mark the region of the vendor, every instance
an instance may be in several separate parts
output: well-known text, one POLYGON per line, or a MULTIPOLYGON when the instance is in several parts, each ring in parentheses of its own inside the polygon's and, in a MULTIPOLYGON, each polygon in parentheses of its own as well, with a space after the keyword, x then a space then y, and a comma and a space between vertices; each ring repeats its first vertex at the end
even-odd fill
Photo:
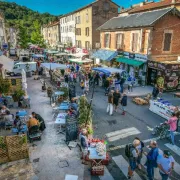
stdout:
POLYGON ((32 117, 38 120, 40 125, 39 129, 42 131, 44 131, 46 127, 44 119, 38 114, 34 112, 32 112, 32 117))
POLYGON ((88 164, 85 162, 85 158, 88 153, 88 145, 87 130, 86 129, 82 129, 80 136, 80 141, 82 152, 82 157, 83 161, 82 159, 82 164, 88 164))
POLYGON ((39 121, 35 118, 31 116, 29 116, 29 119, 27 123, 28 129, 29 129, 33 126, 39 126, 39 121))
POLYGON ((10 111, 6 106, 2 106, 0 114, 2 115, 6 115, 6 112, 9 111, 10 111))

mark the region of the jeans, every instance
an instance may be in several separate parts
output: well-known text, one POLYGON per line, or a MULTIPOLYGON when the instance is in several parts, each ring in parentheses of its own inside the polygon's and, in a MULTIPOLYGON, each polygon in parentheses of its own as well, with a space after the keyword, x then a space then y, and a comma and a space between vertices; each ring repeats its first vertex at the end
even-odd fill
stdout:
POLYGON ((162 178, 162 180, 168 180, 169 175, 165 174, 164 174, 160 172, 160 174, 162 178))
POLYGON ((170 135, 172 144, 174 145, 175 144, 174 141, 174 131, 170 131, 170 135))
POLYGON ((122 83, 120 86, 121 89, 120 90, 121 93, 123 93, 124 89, 124 87, 122 83))
POLYGON ((123 113, 124 112, 126 112, 126 106, 122 106, 123 113))
POLYGON ((148 180, 153 180, 154 178, 154 167, 153 166, 148 164, 147 167, 148 180))
POLYGON ((112 103, 108 103, 107 110, 107 114, 108 112, 110 116, 111 115, 113 114, 113 104, 112 103))

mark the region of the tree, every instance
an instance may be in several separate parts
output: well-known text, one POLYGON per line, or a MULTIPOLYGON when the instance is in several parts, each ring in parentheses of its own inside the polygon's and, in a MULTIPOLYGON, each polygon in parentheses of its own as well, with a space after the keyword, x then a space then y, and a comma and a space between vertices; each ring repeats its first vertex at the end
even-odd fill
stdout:
POLYGON ((27 27, 26 29, 23 25, 19 25, 19 26, 18 30, 19 28, 18 36, 18 42, 19 44, 22 49, 26 49, 28 47, 29 39, 29 34, 28 36, 27 27))
POLYGON ((41 34, 41 26, 39 22, 39 21, 36 20, 33 24, 33 30, 31 34, 31 41, 32 43, 37 45, 41 47, 45 47, 45 42, 42 35, 41 34))

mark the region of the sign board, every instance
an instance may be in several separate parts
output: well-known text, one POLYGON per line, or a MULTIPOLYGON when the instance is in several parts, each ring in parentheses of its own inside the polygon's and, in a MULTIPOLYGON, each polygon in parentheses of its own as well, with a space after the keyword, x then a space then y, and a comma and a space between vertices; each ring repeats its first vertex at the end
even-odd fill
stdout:
POLYGON ((141 61, 146 62, 148 59, 147 55, 134 53, 126 52, 122 51, 118 51, 118 55, 121 55, 127 58, 132 59, 138 60, 141 61))
POLYGON ((7 43, 3 43, 2 46, 3 49, 8 49, 8 44, 7 43))
POLYGON ((155 102, 152 100, 151 99, 150 104, 149 110, 153 112, 166 119, 166 120, 170 120, 168 119, 172 116, 172 112, 174 111, 171 110, 166 106, 159 102, 155 102))
POLYGON ((78 130, 77 121, 72 121, 74 122, 70 122, 66 123, 66 142, 70 141, 77 140, 78 136, 78 130))

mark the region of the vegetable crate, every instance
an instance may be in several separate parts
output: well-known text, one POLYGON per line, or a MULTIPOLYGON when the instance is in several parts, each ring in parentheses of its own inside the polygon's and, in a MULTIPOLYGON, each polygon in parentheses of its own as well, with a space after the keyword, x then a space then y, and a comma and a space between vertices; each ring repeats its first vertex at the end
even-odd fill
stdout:
POLYGON ((8 153, 9 161, 13 161, 23 159, 29 158, 29 154, 27 142, 27 136, 25 135, 17 135, 13 136, 7 136, 6 139, 8 153))
POLYGON ((103 176, 104 174, 104 165, 101 164, 95 165, 93 161, 92 163, 91 166, 92 164, 91 171, 91 175, 98 176, 103 176))
POLYGON ((9 161, 7 147, 6 143, 6 139, 5 136, 0 136, 0 164, 4 163, 9 161))

